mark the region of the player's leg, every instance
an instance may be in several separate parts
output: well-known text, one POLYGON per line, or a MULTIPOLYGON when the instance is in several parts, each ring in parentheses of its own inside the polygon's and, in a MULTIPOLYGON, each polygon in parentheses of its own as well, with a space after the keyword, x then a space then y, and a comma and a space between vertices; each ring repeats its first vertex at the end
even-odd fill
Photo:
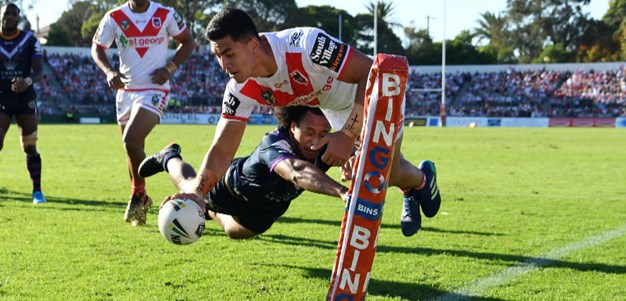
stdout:
POLYGON ((232 239, 245 239, 253 237, 259 234, 248 229, 239 223, 238 217, 234 217, 230 215, 221 213, 217 213, 208 209, 207 211, 209 215, 224 231, 227 236, 232 239))
POLYGON ((185 189, 187 185, 194 185, 194 182, 196 175, 194 168, 183 160, 181 155, 182 149, 177 143, 170 143, 157 153, 145 158, 141 163, 138 170, 140 176, 145 178, 164 171, 168 173, 172 182, 176 188, 182 191, 188 191, 191 189, 185 189))
POLYGON ((132 193, 130 203, 131 207, 125 217, 127 221, 131 221, 134 226, 145 224, 145 215, 152 203, 145 190, 145 179, 139 175, 138 170, 140 164, 146 156, 144 150, 145 139, 158 123, 160 117, 153 112, 145 109, 138 105, 134 105, 131 111, 130 118, 124 129, 122 138, 127 157, 129 169, 131 176, 132 193))
MULTIPOLYGON (((420 186, 423 181, 423 176, 420 170, 406 160, 401 152, 402 137, 400 137, 394 146, 394 155, 391 168, 390 177, 390 186, 395 186, 399 188, 403 191, 409 190, 413 187, 420 186)), ((404 236, 413 236, 421 227, 421 215, 419 211, 419 205, 416 199, 407 197, 405 193, 401 216, 401 229, 404 236)))
POLYGON ((12 116, 2 111, 0 111, 0 151, 3 149, 4 141, 6 134, 7 133, 10 126, 11 117, 12 116))
POLYGON ((138 171, 140 176, 144 178, 149 177, 157 173, 165 171, 169 173, 168 163, 170 159, 179 158, 182 162, 181 152, 182 150, 179 144, 174 143, 170 143, 157 153, 147 157, 141 162, 138 171))
POLYGON ((41 157, 37 150, 36 144, 37 138, 37 133, 38 125, 37 116, 34 112, 33 114, 16 114, 16 122, 21 134, 21 147, 26 156, 26 163, 33 187, 32 193, 33 199, 33 204, 39 204, 47 202, 41 191, 41 180, 42 162, 41 157))
POLYGON ((441 201, 440 195, 436 181, 436 170, 432 161, 422 161, 418 167, 414 166, 412 163, 405 159, 401 152, 402 137, 398 138, 394 147, 394 155, 391 172, 390 185, 398 187, 404 192, 404 198, 402 215, 401 220, 402 231, 405 236, 410 236, 416 233, 419 229, 421 225, 421 217, 419 211, 420 206, 423 212, 427 217, 431 217, 435 216, 439 209, 441 201))

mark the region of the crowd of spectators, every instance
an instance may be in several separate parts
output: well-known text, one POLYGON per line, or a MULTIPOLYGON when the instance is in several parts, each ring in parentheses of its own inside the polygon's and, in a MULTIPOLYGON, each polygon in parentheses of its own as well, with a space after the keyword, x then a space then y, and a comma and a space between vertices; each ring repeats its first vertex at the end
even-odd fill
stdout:
MULTIPOLYGON (((519 71, 512 67, 500 72, 448 73, 446 81, 447 116, 531 117, 611 117, 626 116, 626 67, 616 70, 596 72, 592 70, 567 72, 551 71, 539 67, 535 70, 519 71)), ((106 78, 89 56, 72 54, 53 54, 47 56, 47 62, 53 71, 57 84, 53 84, 54 79, 45 78, 37 85, 44 106, 40 109, 45 113, 68 112, 109 114, 115 111, 114 92, 106 86, 106 78)), ((207 48, 198 48, 186 62, 175 71, 171 81, 172 97, 167 111, 186 113, 220 113, 224 88, 229 78, 207 48)), ((442 73, 421 73, 414 70, 410 72, 407 87, 406 116, 435 116, 440 114, 442 73)), ((271 112, 269 108, 259 107, 254 112, 266 114, 271 112)), ((117 56, 110 60, 117 65, 117 56)))

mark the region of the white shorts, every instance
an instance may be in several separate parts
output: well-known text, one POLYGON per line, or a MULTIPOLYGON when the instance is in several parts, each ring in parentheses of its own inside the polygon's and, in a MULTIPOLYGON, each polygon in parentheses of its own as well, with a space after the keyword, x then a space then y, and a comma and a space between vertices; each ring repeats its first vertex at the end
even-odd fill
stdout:
POLYGON ((170 94, 169 90, 153 89, 139 89, 135 90, 118 90, 116 96, 116 107, 117 121, 119 125, 124 125, 129 121, 132 108, 136 106, 145 109, 158 115, 159 119, 162 117, 170 98, 170 94))
MULTIPOLYGON (((350 106, 338 111, 336 111, 320 108, 323 113, 333 129, 336 131, 340 131, 348 120, 355 104, 352 102, 350 106)), ((401 137, 403 133, 405 112, 406 96, 401 108, 402 112, 402 116, 401 119, 395 127, 399 129, 398 132, 397 139, 401 137)))

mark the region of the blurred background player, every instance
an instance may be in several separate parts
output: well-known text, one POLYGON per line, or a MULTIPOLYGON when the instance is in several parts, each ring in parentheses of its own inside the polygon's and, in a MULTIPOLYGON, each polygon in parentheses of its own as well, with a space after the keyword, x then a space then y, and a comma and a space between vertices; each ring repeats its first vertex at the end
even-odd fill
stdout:
MULTIPOLYGON (((326 134, 312 149, 328 146, 321 160, 330 165, 341 166, 347 163, 362 127, 365 91, 371 66, 374 62, 368 56, 317 28, 309 27, 294 28, 260 35, 249 15, 240 9, 225 8, 212 18, 206 29, 206 36, 220 65, 231 77, 224 94, 221 117, 218 123, 213 142, 199 170, 196 185, 186 192, 206 195, 226 171, 242 139, 248 118, 256 105, 281 106, 306 105, 320 108, 336 132, 326 134)), ((394 154, 389 185, 398 187, 404 191, 404 206, 401 221, 402 233, 407 236, 415 234, 421 226, 420 206, 426 216, 433 217, 439 209, 441 198, 437 185, 435 165, 429 161, 423 161, 418 168, 404 158, 400 150, 402 139, 403 120, 396 125, 398 137, 394 145, 394 154)))
POLYGON ((46 199, 41 191, 41 173, 42 167, 41 158, 36 147, 38 123, 36 93, 32 85, 42 79, 42 49, 40 44, 30 31, 22 31, 17 28, 20 20, 20 10, 15 4, 9 3, 2 6, 0 10, 1 25, 0 30, 0 151, 3 147, 4 139, 14 115, 21 134, 21 145, 26 157, 26 163, 33 186, 33 204, 47 203, 46 199))
POLYGON ((117 120, 121 130, 123 142, 126 152, 132 188, 131 196, 124 217, 127 222, 131 222, 133 226, 145 224, 147 211, 153 202, 146 193, 145 180, 137 173, 138 166, 145 157, 144 149, 145 139, 161 118, 170 96, 169 77, 191 54, 195 45, 191 34, 179 14, 171 8, 149 0, 131 0, 105 14, 93 38, 92 57, 100 69, 106 74, 109 87, 117 90, 116 98, 117 120), (112 44, 114 40, 119 52, 120 64, 119 71, 113 67, 105 52, 112 44), (173 58, 167 62, 167 51, 170 36, 180 43, 173 58))
MULTIPOLYGON (((320 160, 321 150, 311 150, 311 146, 319 142, 330 131, 330 125, 320 110, 316 108, 302 106, 286 107, 275 115, 279 124, 277 129, 265 135, 251 155, 233 160, 225 174, 205 197, 201 198, 195 194, 183 194, 166 198, 163 203, 178 197, 191 198, 200 204, 204 211, 223 228, 228 237, 236 239, 250 238, 268 230, 276 220, 286 212, 292 201, 305 190, 338 197, 346 201, 348 188, 336 182, 325 174, 329 166, 320 160)), ((183 161, 180 155, 180 147, 176 144, 170 144, 159 153, 145 159, 140 167, 140 174, 145 177, 164 170, 168 172, 173 183, 181 192, 194 185, 196 174, 193 167, 183 161)))

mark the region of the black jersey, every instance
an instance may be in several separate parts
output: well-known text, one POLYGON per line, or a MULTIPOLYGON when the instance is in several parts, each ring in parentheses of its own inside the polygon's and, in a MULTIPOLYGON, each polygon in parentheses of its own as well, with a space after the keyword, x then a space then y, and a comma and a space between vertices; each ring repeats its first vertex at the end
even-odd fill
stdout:
POLYGON ((16 93, 11 90, 11 82, 14 78, 18 77, 22 78, 29 77, 31 73, 31 63, 33 58, 40 58, 42 55, 42 49, 40 44, 31 32, 21 32, 14 38, 10 39, 6 39, 0 36, 0 97, 5 98, 15 98, 18 96, 26 96, 27 99, 31 100, 35 99, 35 91, 32 85, 25 91, 21 93, 16 93))
MULTIPOLYGON (((290 181, 284 179, 273 171, 276 165, 283 160, 289 158, 299 159, 297 148, 292 139, 287 128, 279 127, 274 131, 267 133, 255 150, 247 157, 234 161, 227 175, 228 182, 236 195, 252 209, 256 211, 266 212, 275 217, 281 216, 288 208, 292 200, 299 196, 304 190, 290 181)), ((318 158, 314 164, 323 171, 327 171, 329 167, 318 158)))

